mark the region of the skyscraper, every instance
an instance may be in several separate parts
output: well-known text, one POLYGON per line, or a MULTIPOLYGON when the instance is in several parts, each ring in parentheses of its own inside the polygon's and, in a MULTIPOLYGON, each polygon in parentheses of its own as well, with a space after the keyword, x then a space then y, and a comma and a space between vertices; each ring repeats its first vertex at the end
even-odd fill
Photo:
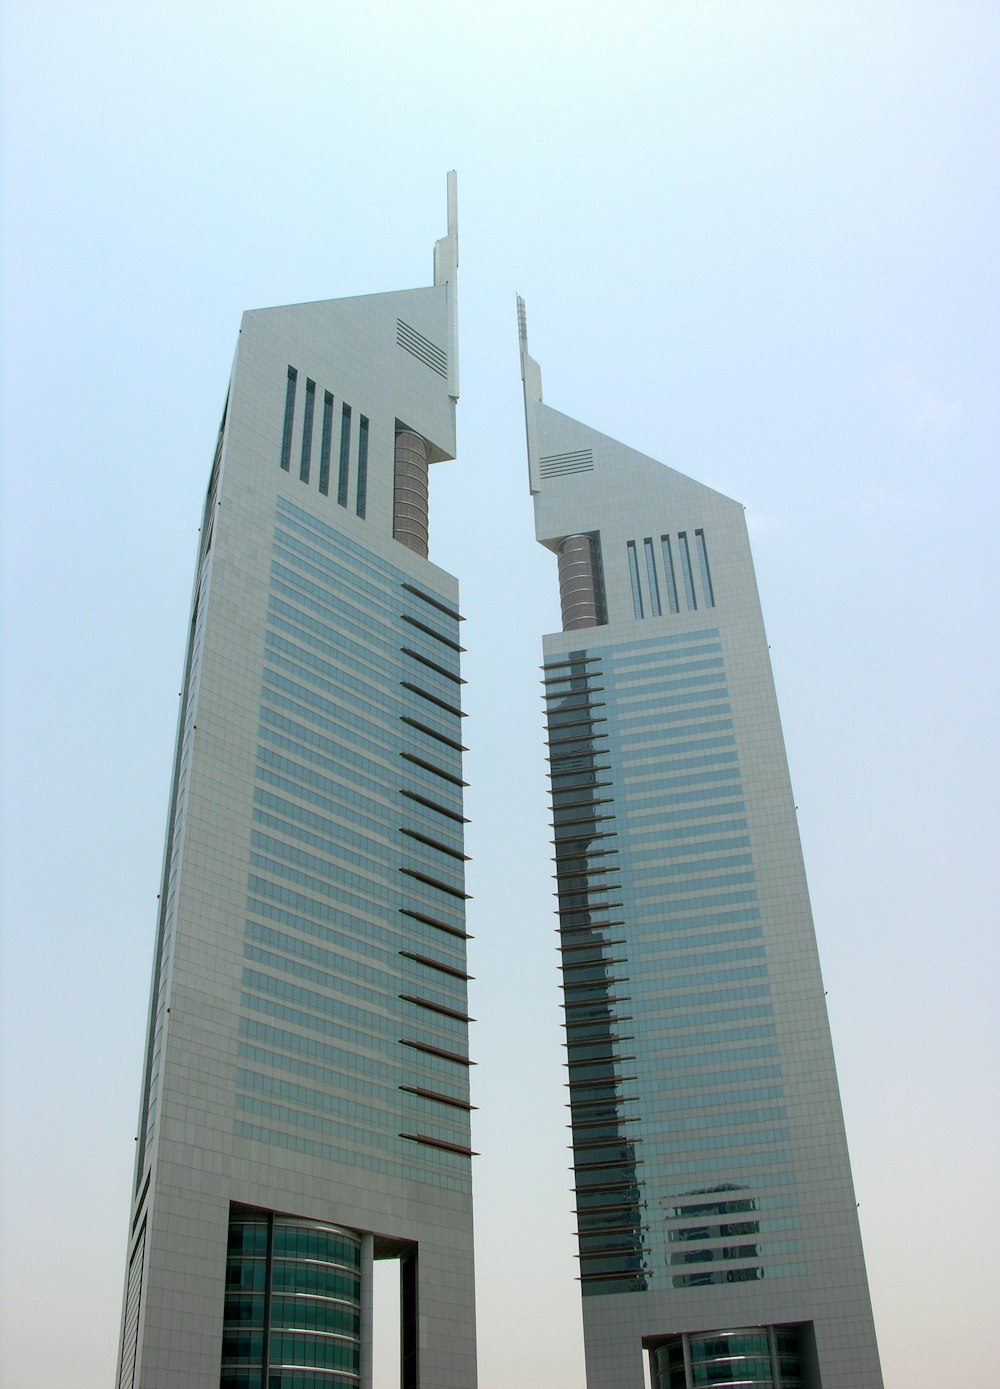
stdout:
POLYGON ((529 467, 538 540, 557 555, 564 630, 544 637, 544 680, 588 1389, 643 1389, 643 1352, 649 1354, 653 1389, 748 1385, 766 1389, 878 1389, 881 1378, 809 900, 743 509, 734 501, 544 405, 539 368, 528 354, 523 304, 518 301, 529 467))
POLYGON ((400 1259, 402 1385, 470 1389, 475 1373, 465 946, 459 619, 456 582, 427 559, 427 465, 455 456, 457 230, 454 176, 449 177, 448 234, 435 245, 433 287, 261 310, 244 316, 207 493, 199 545, 167 828, 130 1229, 118 1383, 121 1389, 328 1389, 371 1384, 372 1259, 400 1259))

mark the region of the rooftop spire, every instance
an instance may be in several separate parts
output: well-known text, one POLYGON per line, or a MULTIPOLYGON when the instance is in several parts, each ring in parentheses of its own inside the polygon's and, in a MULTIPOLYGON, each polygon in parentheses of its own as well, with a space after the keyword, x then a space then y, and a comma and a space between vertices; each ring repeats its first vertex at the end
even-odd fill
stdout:
POLYGON ((459 394, 458 361, 457 272, 459 260, 457 194, 457 173, 453 170, 447 173, 447 234, 435 242, 433 260, 433 284, 437 287, 445 287, 448 294, 448 378, 449 394, 456 400, 459 394))
POLYGON ((447 284, 456 285, 459 258, 458 247, 457 178, 456 171, 452 170, 447 173, 447 234, 435 242, 433 281, 435 286, 447 284))
POLYGON ((542 401, 541 375, 539 366, 528 353, 525 300, 518 294, 517 299, 517 310, 522 381, 524 385, 525 403, 529 400, 542 401))

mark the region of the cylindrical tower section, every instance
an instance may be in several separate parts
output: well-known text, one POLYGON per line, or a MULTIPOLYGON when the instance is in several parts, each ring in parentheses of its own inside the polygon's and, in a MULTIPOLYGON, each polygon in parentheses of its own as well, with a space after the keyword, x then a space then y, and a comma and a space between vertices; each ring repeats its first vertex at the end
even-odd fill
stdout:
POLYGON ((797 1333, 794 1327, 758 1327, 673 1336, 653 1348, 650 1357, 653 1389, 727 1389, 736 1382, 749 1389, 806 1389, 807 1381, 801 1367, 797 1333))
POLYGON ((414 431, 402 428, 395 435, 393 530, 394 538, 426 559, 428 553, 428 443, 414 431))
POLYGON ((599 554, 594 536, 586 534, 576 534, 565 538, 558 548, 558 564, 563 631, 592 627, 603 624, 604 619, 599 554))
POLYGON ((220 1389, 248 1389, 268 1385, 358 1385, 361 1367, 362 1309, 362 1239, 356 1232, 320 1222, 236 1206, 230 1210, 220 1389))

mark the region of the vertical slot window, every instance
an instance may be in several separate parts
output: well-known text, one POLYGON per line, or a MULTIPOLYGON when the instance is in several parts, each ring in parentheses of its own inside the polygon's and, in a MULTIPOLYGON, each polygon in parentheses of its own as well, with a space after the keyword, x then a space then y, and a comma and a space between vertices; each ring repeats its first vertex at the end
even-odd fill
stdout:
POLYGON ((697 610, 697 604, 688 538, 687 532, 679 532, 678 537, 679 549, 685 596, 688 610, 697 610))
POLYGON ((286 472, 290 471, 290 463, 297 380, 297 370, 289 364, 288 368, 280 464, 282 469, 286 472))
POLYGON ((638 619, 642 619, 644 615, 643 604, 636 548, 635 541, 627 541, 627 551, 634 615, 638 619))
POLYGON ((706 605, 711 607, 715 606, 714 590, 712 583, 705 539, 703 530, 699 529, 695 531, 695 543, 702 584, 703 593, 706 605))
POLYGON ((659 583, 656 568, 652 538, 644 538, 644 547, 648 586, 650 598, 651 616, 658 617, 662 615, 659 583))
POLYGON ((368 435, 369 429, 369 419, 361 414, 359 422, 356 504, 356 514, 363 520, 366 516, 367 492, 368 435))
POLYGON ((315 382, 307 377, 306 386, 300 466, 300 480, 308 484, 310 477, 312 438, 315 401, 315 382))
POLYGON ((679 605, 675 569, 671 544, 669 535, 662 535, 661 540, 662 553, 666 583, 669 611, 675 614, 679 612, 679 605))
POLYGON ((346 508, 348 499, 349 465, 351 429, 351 406, 344 404, 342 410, 337 501, 340 505, 346 508))
POLYGON ((321 439, 320 470, 319 477, 319 491, 324 495, 329 495, 330 464, 331 454, 333 407, 334 400, 333 395, 328 391, 324 391, 324 400, 321 439))

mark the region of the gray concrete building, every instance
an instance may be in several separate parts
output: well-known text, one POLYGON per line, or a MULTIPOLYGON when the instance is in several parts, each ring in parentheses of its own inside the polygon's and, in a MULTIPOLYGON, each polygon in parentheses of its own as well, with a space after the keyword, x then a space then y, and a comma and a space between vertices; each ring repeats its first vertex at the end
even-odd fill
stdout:
POLYGON ((564 630, 544 637, 544 675, 588 1389, 643 1389, 645 1354, 654 1389, 747 1385, 768 1389, 879 1389, 881 1377, 815 938, 768 653, 742 505, 543 404, 539 368, 528 353, 523 303, 518 302, 528 455, 538 540, 557 556, 564 630))
POLYGON ((465 945, 460 649, 456 582, 427 559, 427 468, 455 455, 457 234, 454 176, 450 176, 448 234, 435 245, 432 287, 253 311, 244 316, 209 481, 199 545, 167 828, 129 1238, 118 1381, 120 1389, 364 1389, 372 1380, 372 1260, 400 1259, 402 1386, 471 1389, 476 1384, 465 945))

